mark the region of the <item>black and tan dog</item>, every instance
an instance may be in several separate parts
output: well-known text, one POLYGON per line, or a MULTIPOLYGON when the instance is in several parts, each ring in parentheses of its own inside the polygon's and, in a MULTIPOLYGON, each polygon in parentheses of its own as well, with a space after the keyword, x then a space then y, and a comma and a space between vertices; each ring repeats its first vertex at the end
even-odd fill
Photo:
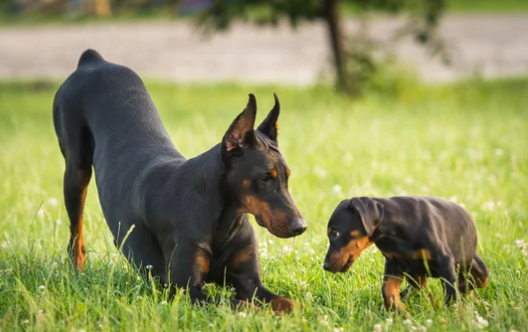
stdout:
POLYGON ((270 303, 276 311, 291 311, 292 302, 269 291, 261 283, 257 253, 257 243, 253 229, 248 220, 248 213, 254 215, 258 223, 278 237, 285 238, 301 235, 306 229, 306 224, 288 191, 289 169, 278 148, 277 135, 280 105, 276 95, 274 107, 257 130, 253 130, 256 113, 256 99, 251 94, 246 109, 234 120, 220 143, 201 155, 187 160, 175 148, 141 79, 129 68, 107 62, 95 51, 89 50, 82 54, 77 69, 61 86, 55 97, 53 112, 54 125, 66 164, 64 179, 64 198, 71 225, 70 248, 74 265, 82 271, 85 263, 85 248, 83 236, 83 213, 85 198, 93 167, 102 210, 117 246, 122 247, 126 257, 138 267, 152 266, 152 274, 160 278, 161 283, 170 283, 178 287, 188 287, 191 300, 208 301, 201 288, 204 282, 229 283, 236 289, 235 307, 254 297, 263 302, 270 303))
POLYGON ((477 233, 471 217, 463 208, 456 204, 443 199, 427 197, 409 197, 375 198, 363 197, 342 201, 331 216, 328 226, 328 234, 330 245, 323 268, 334 273, 348 271, 361 252, 374 243, 386 258, 382 291, 386 308, 393 306, 397 309, 404 308, 400 300, 400 287, 405 276, 412 288, 426 287, 427 277, 441 278, 446 292, 446 303, 449 304, 456 299, 455 282, 460 293, 466 293, 474 288, 485 287, 489 278, 486 265, 476 253, 477 233))

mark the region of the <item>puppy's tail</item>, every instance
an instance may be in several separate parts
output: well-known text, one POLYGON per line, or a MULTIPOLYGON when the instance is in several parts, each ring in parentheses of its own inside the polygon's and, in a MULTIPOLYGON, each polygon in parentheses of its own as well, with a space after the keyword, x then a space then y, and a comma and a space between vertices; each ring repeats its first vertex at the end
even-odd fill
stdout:
POLYGON ((78 68, 84 65, 95 62, 102 61, 104 60, 102 56, 96 51, 91 49, 87 49, 89 50, 84 51, 81 56, 78 63, 78 68))

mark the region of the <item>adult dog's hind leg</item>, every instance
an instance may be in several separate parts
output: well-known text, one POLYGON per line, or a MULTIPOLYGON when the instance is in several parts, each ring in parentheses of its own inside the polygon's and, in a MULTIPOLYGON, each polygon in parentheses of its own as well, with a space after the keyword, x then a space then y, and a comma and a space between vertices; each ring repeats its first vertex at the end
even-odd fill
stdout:
POLYGON ((70 221, 70 230, 71 234, 68 249, 70 253, 72 261, 75 267, 81 272, 84 268, 86 254, 83 233, 83 215, 87 189, 92 173, 91 165, 87 167, 80 167, 67 161, 66 170, 64 176, 64 197, 66 207, 70 221))

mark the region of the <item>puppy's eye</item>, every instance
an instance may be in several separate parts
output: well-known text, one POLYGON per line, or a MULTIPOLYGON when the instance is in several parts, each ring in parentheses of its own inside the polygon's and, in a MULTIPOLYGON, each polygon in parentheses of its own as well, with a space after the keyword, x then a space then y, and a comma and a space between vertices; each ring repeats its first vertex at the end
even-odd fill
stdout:
POLYGON ((340 235, 340 233, 338 231, 334 230, 330 233, 331 238, 335 239, 339 237, 340 235))

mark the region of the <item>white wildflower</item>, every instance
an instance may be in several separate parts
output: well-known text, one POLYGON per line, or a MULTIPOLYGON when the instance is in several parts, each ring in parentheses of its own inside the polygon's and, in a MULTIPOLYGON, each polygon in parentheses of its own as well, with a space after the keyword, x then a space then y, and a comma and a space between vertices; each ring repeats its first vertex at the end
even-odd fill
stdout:
POLYGON ((413 322, 409 319, 407 319, 403 321, 403 324, 406 325, 411 325, 412 323, 413 322))
POLYGON ((141 294, 140 296, 139 294, 136 298, 136 300, 141 300, 142 298, 141 294))
POLYGON ((342 194, 343 191, 341 186, 338 184, 337 184, 333 186, 332 191, 335 194, 342 194))
POLYGON ((382 330, 382 325, 380 324, 375 324, 373 328, 374 332, 381 332, 382 330))
POLYGON ((42 291, 46 289, 47 288, 43 285, 41 285, 37 288, 42 291))
POLYGON ((164 306, 165 305, 167 305, 167 301, 163 300, 165 301, 160 302, 160 304, 164 306))
POLYGON ((244 312, 240 312, 239 315, 241 318, 246 318, 247 314, 244 312))
POLYGON ((427 319, 426 321, 426 325, 429 326, 431 326, 433 322, 431 319, 427 319))
POLYGON ((422 325, 421 325, 419 329, 424 332, 428 331, 427 330, 427 327, 422 325))
POLYGON ((482 206, 482 210, 489 211, 493 211, 495 208, 495 202, 491 201, 489 201, 485 203, 482 206))
POLYGON ((151 265, 146 265, 146 269, 150 271, 151 269, 152 271, 153 266, 151 265))
POLYGON ((527 243, 522 239, 520 240, 515 240, 515 245, 521 249, 526 249, 527 247, 527 243))
POLYGON ((283 251, 286 255, 290 255, 293 251, 293 248, 287 245, 285 245, 282 250, 283 250, 283 251))
POLYGON ((46 202, 47 205, 50 206, 54 207, 58 206, 59 202, 58 199, 51 197, 53 198, 49 198, 46 202))
POLYGON ((46 215, 44 210, 41 207, 37 212, 37 217, 40 219, 44 219, 46 215))

